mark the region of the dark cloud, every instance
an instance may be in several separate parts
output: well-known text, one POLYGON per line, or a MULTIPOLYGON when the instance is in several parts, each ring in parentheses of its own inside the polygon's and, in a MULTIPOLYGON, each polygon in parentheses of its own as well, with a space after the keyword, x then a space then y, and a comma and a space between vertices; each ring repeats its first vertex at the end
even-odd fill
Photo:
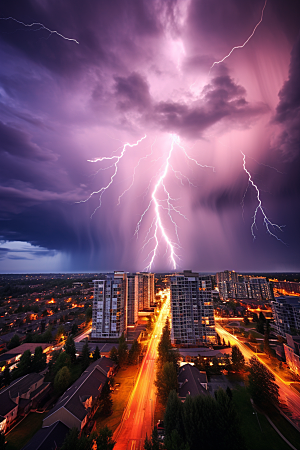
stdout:
POLYGON ((43 161, 50 161, 56 159, 54 155, 50 152, 44 151, 36 144, 32 142, 32 137, 26 132, 21 129, 12 126, 4 123, 0 121, 0 151, 9 153, 9 154, 17 157, 33 159, 37 159, 43 161))
POLYGON ((266 112, 268 108, 263 104, 250 105, 245 99, 246 91, 242 86, 235 84, 233 80, 227 75, 215 77, 208 86, 207 84, 204 88, 200 99, 189 102, 191 103, 161 102, 155 106, 154 115, 156 121, 164 130, 193 138, 198 138, 202 136, 204 130, 220 122, 225 120, 234 124, 239 125, 248 126, 251 120, 258 117, 266 112))
POLYGON ((143 111, 151 106, 151 99, 149 91, 149 86, 145 78, 138 73, 135 72, 127 77, 115 77, 115 93, 117 100, 118 107, 122 110, 136 109, 142 112, 143 111))
MULTIPOLYGON (((300 243, 297 236, 300 222, 296 206, 300 191, 299 168, 300 43, 294 39, 299 30, 299 7, 296 1, 268 0, 264 20, 251 42, 209 73, 210 66, 217 59, 225 56, 233 46, 243 43, 259 20, 264 0, 193 0, 189 2, 182 0, 118 0, 111 2, 104 0, 71 0, 44 2, 37 0, 2 0, 1 17, 13 17, 25 23, 39 22, 69 38, 78 39, 79 45, 42 29, 25 27, 12 20, 0 21, 0 179, 0 234, 3 240, 29 242, 36 246, 22 257, 36 258, 66 255, 66 270, 105 270, 119 268, 139 270, 149 249, 141 251, 144 235, 137 242, 133 237, 136 224, 147 205, 157 175, 162 173, 170 145, 169 133, 177 134, 195 160, 215 167, 215 171, 199 168, 177 148, 166 184, 188 221, 179 224, 182 261, 197 270, 225 269, 228 261, 238 270, 258 261, 266 268, 274 264, 298 264, 300 243), (257 200, 253 189, 249 189, 244 200, 245 214, 243 223, 241 203, 248 181, 242 166, 241 149, 247 156, 247 166, 261 191, 265 208, 272 219, 285 224, 289 243, 294 239, 295 245, 290 251, 270 239, 265 243, 265 229, 259 221, 258 239, 261 245, 253 247, 250 226, 257 200), (98 157, 116 157, 125 142, 133 143, 146 134, 144 144, 126 150, 126 159, 121 161, 112 188, 103 195, 101 208, 89 219, 99 204, 99 196, 95 195, 86 203, 77 203, 108 184, 114 172, 111 160, 92 164, 86 161, 98 157), (280 138, 277 147, 269 142, 280 127, 280 138), (291 45, 293 45, 288 79, 284 80, 291 45), (282 175, 265 165, 278 167, 282 175), (277 93, 282 86, 276 111, 277 93), (123 191, 122 204, 116 205, 123 191), (212 267, 204 267, 209 260, 212 267)), ((9 256, 19 257, 6 245, 0 251, 2 262, 9 256)), ((169 263, 163 251, 160 255, 163 268, 169 270, 169 263)), ((144 231, 153 224, 153 217, 145 215, 144 231)))
POLYGON ((275 121, 281 124, 283 130, 279 139, 279 147, 283 152, 287 158, 294 158, 298 156, 300 152, 300 82, 300 35, 291 53, 291 59, 288 79, 279 93, 279 103, 276 109, 275 121))

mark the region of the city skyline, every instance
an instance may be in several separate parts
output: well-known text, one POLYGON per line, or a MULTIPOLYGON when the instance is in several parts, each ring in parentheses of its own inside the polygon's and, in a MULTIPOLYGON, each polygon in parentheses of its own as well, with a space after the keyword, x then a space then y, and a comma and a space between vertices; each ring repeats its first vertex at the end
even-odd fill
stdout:
POLYGON ((0 15, 0 122, 1 182, 0 273, 85 272, 110 272, 116 269, 127 271, 172 272, 188 269, 211 274, 232 267, 238 272, 300 272, 299 257, 300 248, 298 200, 300 188, 299 179, 299 68, 300 48, 299 25, 300 7, 295 1, 248 1, 228 0, 224 2, 201 0, 162 2, 118 1, 113 4, 93 1, 87 6, 71 2, 43 4, 36 0, 25 6, 22 1, 4 1, 0 15))

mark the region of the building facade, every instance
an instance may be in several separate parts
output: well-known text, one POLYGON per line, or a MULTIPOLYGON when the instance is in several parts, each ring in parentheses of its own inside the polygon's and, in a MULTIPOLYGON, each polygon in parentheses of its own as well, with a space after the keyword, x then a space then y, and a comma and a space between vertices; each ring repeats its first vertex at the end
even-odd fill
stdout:
POLYGON ((265 277, 260 277, 242 276, 233 271, 224 271, 216 274, 216 285, 221 299, 226 301, 232 299, 237 300, 248 299, 255 299, 259 301, 269 301, 273 298, 270 286, 265 277))
POLYGON ((212 299, 212 285, 210 277, 203 277, 196 273, 189 271, 185 271, 181 274, 177 274, 171 277, 171 314, 172 320, 171 339, 174 344, 183 345, 196 345, 216 342, 216 337, 214 317, 214 311, 212 299))
POLYGON ((131 274, 127 274, 128 286, 127 310, 127 326, 133 326, 137 323, 138 319, 138 312, 139 290, 139 278, 138 274, 134 273, 129 273, 131 274))
POLYGON ((127 321, 127 275, 122 272, 115 272, 112 274, 107 274, 102 278, 104 279, 94 280, 94 294, 92 320, 92 332, 91 337, 95 340, 112 339, 116 340, 124 333, 126 333, 127 321))
POLYGON ((282 297, 277 297, 271 302, 271 306, 275 323, 275 329, 278 334, 284 337, 288 334, 292 335, 296 334, 297 331, 300 332, 300 297, 284 296, 280 296, 282 297))
POLYGON ((140 272, 137 273, 138 277, 139 294, 138 295, 138 310, 141 311, 149 310, 154 303, 154 296, 155 292, 154 283, 154 273, 140 272))

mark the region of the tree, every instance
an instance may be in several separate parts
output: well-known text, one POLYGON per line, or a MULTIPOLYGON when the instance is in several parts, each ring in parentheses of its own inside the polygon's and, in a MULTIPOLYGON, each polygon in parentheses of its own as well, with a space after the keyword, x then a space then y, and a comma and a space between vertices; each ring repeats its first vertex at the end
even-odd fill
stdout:
POLYGON ((32 362, 32 371, 35 372, 39 372, 45 368, 46 366, 46 355, 43 351, 41 346, 35 348, 35 351, 32 362))
POLYGON ((64 335, 65 333, 65 329, 63 325, 59 325, 59 326, 55 335, 55 338, 58 343, 64 335))
POLYGON ((162 404, 166 404, 169 394, 173 390, 177 390, 178 386, 177 373, 173 363, 171 362, 166 362, 163 367, 158 369, 156 378, 155 385, 157 389, 157 393, 160 400, 162 404))
POLYGON ((277 404, 279 396, 279 389, 275 381, 275 376, 262 364, 253 356, 249 362, 249 369, 250 373, 248 378, 249 382, 249 391, 252 398, 255 403, 259 406, 263 407, 267 407, 270 402, 277 404))
POLYGON ((88 340, 86 338, 86 341, 82 349, 81 364, 82 371, 83 371, 89 366, 90 362, 90 352, 88 344, 88 340))
POLYGON ((92 307, 88 307, 85 312, 85 321, 87 325, 92 319, 92 307))
POLYGON ((42 335, 38 336, 37 337, 37 342, 38 340, 43 343, 48 343, 52 341, 52 328, 51 326, 46 329, 46 330, 42 335))
POLYGON ((268 320, 267 320, 265 325, 264 342, 264 352, 269 356, 273 355, 272 354, 272 350, 270 346, 269 338, 270 330, 270 325, 268 320))
POLYGON ((164 445, 167 450, 197 450, 201 449, 212 450, 218 449, 223 450, 240 450, 244 449, 244 443, 241 435, 240 426, 234 402, 229 397, 224 390, 221 389, 216 392, 215 397, 200 395, 193 397, 187 396, 184 403, 181 402, 175 391, 171 392, 168 399, 164 420, 165 428, 165 436, 164 445))
POLYGON ((57 373, 54 380, 54 388, 56 392, 60 394, 64 392, 68 387, 70 383, 71 377, 70 371, 69 371, 68 367, 64 366, 57 373))
POLYGON ((183 440, 176 429, 175 428, 167 438, 166 438, 164 443, 167 450, 190 450, 190 447, 188 443, 183 441, 183 440))
POLYGON ((253 322, 257 323, 258 321, 258 317, 257 313, 253 313, 252 318, 252 322, 253 322))
POLYGON ((118 362, 121 368, 124 364, 126 364, 128 357, 128 347, 125 339, 124 332, 119 339, 118 352, 118 362))
POLYGON ((65 439, 61 448, 61 450, 91 450, 92 448, 92 439, 87 438, 84 434, 82 434, 79 439, 79 430, 75 427, 71 429, 70 430, 65 439))
POLYGON ((99 402, 99 406, 101 410, 101 414, 105 417, 109 417, 112 413, 112 409, 113 403, 111 396, 110 386, 108 380, 106 380, 101 392, 99 402))
POLYGON ((11 339, 7 345, 7 347, 9 350, 14 348, 20 345, 20 339, 18 335, 16 333, 11 339))
POLYGON ((144 449, 147 450, 159 450, 160 446, 158 438, 158 432, 156 427, 154 427, 152 431, 151 439, 148 439, 147 435, 146 433, 146 438, 144 442, 144 449))
POLYGON ((112 440, 112 431, 106 426, 99 430, 99 433, 93 433, 88 437, 82 433, 79 438, 79 430, 75 427, 71 429, 67 435, 61 448, 61 450, 92 450, 96 449, 99 450, 112 450, 116 442, 112 440))
POLYGON ((3 382, 4 386, 8 386, 10 384, 11 378, 10 371, 8 367, 5 367, 4 371, 3 372, 3 382))
POLYGON ((170 436, 173 429, 176 429, 180 436, 184 436, 183 412, 183 404, 177 395, 176 390, 172 390, 169 394, 166 407, 164 418, 164 424, 165 432, 166 436, 170 436))
POLYGON ((128 360, 130 364, 132 364, 136 363, 137 359, 139 356, 141 348, 141 346, 137 340, 135 339, 133 342, 128 354, 128 360))
POLYGON ((3 431, 0 431, 0 450, 5 450, 6 446, 6 440, 5 435, 3 431))
POLYGON ((53 366, 53 373, 56 374, 57 374, 62 367, 67 366, 65 367, 70 367, 71 363, 71 359, 69 355, 65 352, 63 352, 61 351, 58 355, 58 356, 53 366))
POLYGON ((32 333, 28 333, 26 336, 25 341, 24 339, 24 343, 32 343, 33 341, 33 335, 32 333))
POLYGON ((233 396, 232 391, 229 386, 227 386, 226 391, 226 393, 230 399, 231 401, 233 396))
POLYGON ((233 347, 232 345, 232 354, 231 359, 232 357, 232 363, 233 369, 238 371, 243 369, 245 364, 245 359, 242 353, 238 347, 234 345, 233 347))
POLYGON ((95 361, 99 359, 100 359, 101 356, 100 353, 98 345, 97 345, 93 353, 93 360, 95 361))
POLYGON ((112 450, 115 445, 116 442, 112 440, 112 434, 113 436, 112 430, 106 426, 102 428, 99 431, 97 438, 96 437, 97 450, 112 450))
POLYGON ((71 362, 75 362, 76 358, 76 349, 74 340, 72 336, 68 336, 68 337, 64 346, 65 352, 70 356, 71 360, 71 362))
POLYGON ((109 358, 117 364, 118 364, 118 351, 116 347, 114 345, 111 350, 109 354, 109 358))
POLYGON ((249 324, 249 320, 247 316, 246 315, 243 319, 244 324, 247 325, 249 324))
POLYGON ((71 333, 73 335, 75 335, 77 333, 78 329, 78 326, 75 322, 72 326, 71 333))
POLYGON ((239 417, 235 408, 235 406, 231 399, 223 389, 219 389, 215 393, 217 404, 217 415, 216 419, 218 423, 218 432, 221 442, 222 442, 221 447, 224 450, 241 450, 245 448, 244 441, 240 429, 239 417))
POLYGON ((19 363, 18 363, 16 368, 12 372, 12 379, 17 379, 15 378, 21 377, 31 372, 31 365, 32 363, 31 358, 31 354, 30 350, 26 350, 21 357, 19 363))

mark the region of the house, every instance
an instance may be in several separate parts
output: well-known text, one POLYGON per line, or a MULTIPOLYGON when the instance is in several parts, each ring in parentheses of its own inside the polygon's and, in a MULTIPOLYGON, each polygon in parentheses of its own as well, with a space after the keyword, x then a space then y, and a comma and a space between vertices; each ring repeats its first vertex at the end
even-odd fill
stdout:
POLYGON ((46 393, 50 387, 50 383, 44 383, 44 376, 36 373, 31 373, 19 378, 15 380, 6 388, 0 391, 0 429, 5 432, 9 429, 12 423, 19 416, 28 412, 33 405, 38 403, 38 402, 46 393))
POLYGON ((43 427, 47 427, 58 421, 60 421, 69 428, 76 427, 81 430, 92 416, 95 411, 94 408, 95 402, 101 393, 103 387, 108 377, 111 376, 116 365, 113 361, 105 357, 102 357, 90 365, 79 378, 59 399, 56 405, 50 411, 43 422, 43 427))
MULTIPOLYGON (((18 362, 25 351, 30 350, 31 354, 33 355, 37 347, 41 347, 44 353, 46 353, 51 350, 52 345, 43 343, 24 343, 0 355, 0 367, 3 366, 10 366, 17 363, 18 362)), ((14 367, 10 367, 10 371, 12 368, 14 367)))
POLYGON ((207 377, 205 372, 200 371, 194 366, 190 364, 186 364, 181 367, 178 376, 178 384, 179 386, 178 391, 178 395, 183 402, 186 398, 188 394, 193 397, 199 395, 209 395, 207 391, 208 385, 207 377))
POLYGON ((49 426, 41 428, 33 437, 26 446, 21 449, 23 450, 55 450, 61 447, 68 432, 69 432, 69 428, 61 422, 58 421, 49 426))
POLYGON ((208 363, 212 362, 216 358, 221 363, 224 358, 224 356, 220 350, 214 350, 213 348, 207 347, 200 347, 196 348, 179 348, 178 350, 180 354, 180 360, 184 362, 193 362, 195 359, 200 358, 207 362, 208 363))

